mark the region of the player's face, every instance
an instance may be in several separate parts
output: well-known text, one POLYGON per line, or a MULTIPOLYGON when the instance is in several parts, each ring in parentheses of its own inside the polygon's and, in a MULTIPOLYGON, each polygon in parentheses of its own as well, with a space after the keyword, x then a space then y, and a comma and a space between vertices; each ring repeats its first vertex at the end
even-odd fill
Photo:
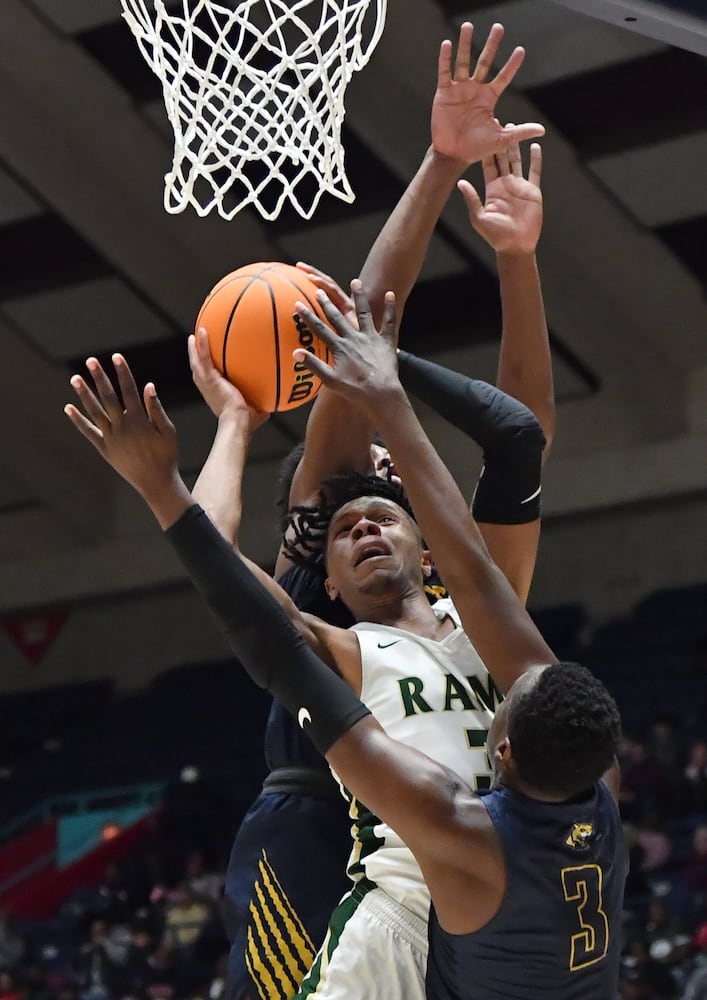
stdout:
POLYGON ((375 473, 378 477, 399 485, 401 481, 395 470, 395 467, 389 452, 385 446, 376 443, 372 443, 370 449, 371 459, 375 473))
POLYGON ((399 593, 420 585, 429 560, 423 549, 418 529, 404 510, 391 500, 378 497, 361 497, 346 503, 331 519, 327 537, 327 588, 331 596, 338 596, 350 606, 356 596, 383 594, 392 590, 399 593))

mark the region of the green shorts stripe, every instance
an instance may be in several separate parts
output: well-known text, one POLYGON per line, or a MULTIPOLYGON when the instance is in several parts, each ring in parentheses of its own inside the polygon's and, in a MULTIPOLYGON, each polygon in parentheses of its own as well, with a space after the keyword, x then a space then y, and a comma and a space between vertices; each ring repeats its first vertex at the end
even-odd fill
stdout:
POLYGON ((295 1000, 303 1000, 316 994, 321 982, 326 978, 328 966, 335 952, 346 925, 358 908, 360 904, 369 892, 377 887, 375 883, 367 879, 363 879, 356 884, 352 891, 344 897, 334 910, 331 916, 326 937, 318 955, 309 972, 303 981, 295 1000))

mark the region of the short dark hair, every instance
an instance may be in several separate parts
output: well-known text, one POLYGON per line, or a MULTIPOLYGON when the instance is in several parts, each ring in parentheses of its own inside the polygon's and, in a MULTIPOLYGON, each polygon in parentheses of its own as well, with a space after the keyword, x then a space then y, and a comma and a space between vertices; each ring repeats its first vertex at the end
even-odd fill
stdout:
POLYGON ((324 481, 321 496, 321 512, 327 525, 336 512, 351 501, 363 497, 374 496, 389 500, 401 507, 416 524, 416 519, 409 501, 401 485, 375 475, 366 475, 354 472, 329 477, 324 481))
POLYGON ((558 663, 550 666, 540 673, 536 683, 510 702, 507 727, 513 756, 519 777, 530 788, 553 797, 570 798, 591 787, 610 767, 615 757, 620 736, 620 715, 615 702, 602 683, 581 665, 574 663, 558 663))

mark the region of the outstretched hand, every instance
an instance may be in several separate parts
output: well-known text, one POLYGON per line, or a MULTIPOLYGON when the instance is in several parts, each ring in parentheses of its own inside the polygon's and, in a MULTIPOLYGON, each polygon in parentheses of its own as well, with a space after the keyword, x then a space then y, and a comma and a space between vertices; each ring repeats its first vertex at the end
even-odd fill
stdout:
POLYGON ((217 370, 212 359, 208 341, 207 331, 201 326, 195 335, 190 335, 188 339, 188 355, 194 383, 205 401, 218 419, 228 412, 247 415, 249 431, 252 432, 269 418, 270 414, 255 409, 248 404, 240 391, 217 370))
POLYGON ((539 123, 501 126, 495 115, 495 107, 498 99, 514 78, 524 58, 524 48, 516 47, 503 67, 491 81, 487 80, 504 32, 503 26, 497 23, 493 25, 471 75, 471 47, 473 27, 468 21, 461 25, 453 72, 452 67, 452 42, 445 39, 440 48, 437 88, 433 102, 431 125, 433 147, 437 153, 470 164, 506 149, 512 143, 542 136, 546 129, 539 123))
POLYGON ((324 385, 365 409, 375 407, 375 401, 388 390, 394 390, 400 386, 397 373, 395 295, 391 292, 386 293, 383 318, 380 333, 375 328, 368 301, 360 281, 356 279, 350 283, 357 317, 358 328, 348 321, 324 293, 319 291, 317 297, 333 330, 302 302, 296 302, 296 309, 313 334, 328 347, 334 365, 328 364, 310 352, 298 348, 292 353, 296 361, 304 363, 311 372, 320 378, 324 385))
POLYGON ((112 358, 120 392, 120 397, 96 357, 89 358, 86 364, 95 386, 95 392, 78 373, 69 380, 85 411, 85 415, 72 403, 63 410, 77 429, 112 467, 149 502, 181 484, 177 464, 177 441, 175 428, 160 403, 153 383, 147 383, 141 398, 131 372, 123 356, 115 353, 112 358))
POLYGON ((303 271, 316 286, 326 294, 329 299, 341 313, 348 323, 357 326, 357 313, 353 300, 332 277, 311 265, 299 260, 296 266, 303 271))
POLYGON ((543 203, 540 185, 542 162, 541 146, 535 142, 531 144, 527 179, 524 175, 519 143, 512 143, 508 149, 482 161, 486 196, 483 203, 474 187, 466 180, 459 181, 457 185, 466 202, 472 226, 490 245, 497 253, 534 253, 540 236, 543 219, 543 203))

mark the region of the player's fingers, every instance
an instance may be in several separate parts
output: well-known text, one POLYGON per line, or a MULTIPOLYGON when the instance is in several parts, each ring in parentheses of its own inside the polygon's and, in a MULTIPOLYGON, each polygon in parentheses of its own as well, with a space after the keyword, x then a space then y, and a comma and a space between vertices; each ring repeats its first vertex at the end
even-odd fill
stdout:
POLYGON ((112 354, 112 359, 118 380, 125 410, 131 413, 142 411, 141 401, 133 375, 124 357, 119 353, 112 354))
POLYGON ((302 261, 298 261, 296 265, 298 269, 304 271, 313 283, 319 287, 330 287, 336 284, 333 278, 319 269, 302 261))
POLYGON ((499 175, 498 164, 497 166, 496 156, 492 155, 482 159, 482 168, 484 183, 487 187, 492 181, 497 179, 499 175))
POLYGON ((458 181, 457 187, 464 198, 468 209, 471 222, 474 223, 483 211, 483 204, 477 191, 469 181, 463 179, 458 181))
POLYGON ((305 272, 311 276, 319 276, 324 274, 317 268, 315 266, 303 261, 297 261, 295 266, 299 269, 305 272))
POLYGON ((454 80, 460 82, 468 79, 469 75, 471 58, 471 49, 473 30, 473 26, 470 22, 466 21, 460 27, 454 71, 454 80))
POLYGON ((502 94, 512 81, 519 69, 525 57, 525 50, 519 46, 514 49, 509 58, 493 80, 491 81, 490 86, 497 97, 502 94))
POLYGON ((491 29, 477 61, 473 76, 477 82, 483 82, 487 79, 488 74, 491 69, 504 32, 503 26, 498 23, 494 23, 491 29))
MULTIPOLYGON (((523 177, 522 157, 521 156, 520 146, 518 142, 512 142, 507 149, 507 157, 511 174, 517 177, 523 177)), ((511 124, 509 127, 513 127, 511 124)))
POLYGON ((302 348, 297 348, 293 353, 293 358, 295 362, 302 363, 311 373, 320 378, 321 382, 326 385, 330 383, 334 375, 334 371, 332 367, 316 355, 302 348))
POLYGON ((145 386, 143 393, 143 397, 147 413, 151 422, 157 431, 163 434, 174 434, 175 430, 174 426, 163 407, 157 395, 156 388, 153 382, 148 382, 145 386))
MULTIPOLYGON (((312 310, 301 301, 296 301, 295 306, 297 312, 293 315, 295 320, 301 318, 313 334, 328 347, 333 350, 340 339, 327 324, 322 321, 312 310)), ((341 314, 331 304, 327 298, 318 299, 328 317, 330 309, 342 321, 341 314)), ((330 318, 333 322, 333 314, 330 318)))
POLYGON ((499 145, 503 148, 508 148, 513 141, 519 143, 526 140, 540 137, 545 134, 545 129, 543 125, 539 123, 525 123, 521 125, 507 126, 499 133, 499 145))
MULTIPOLYGON (((345 309, 328 296, 325 291, 320 289, 317 293, 317 301, 322 311, 326 317, 329 323, 337 332, 341 336, 346 336, 350 330, 350 326, 344 313, 345 309)), ((346 310, 353 308, 353 304, 350 299, 346 296, 346 310)), ((308 311, 315 315, 312 309, 308 307, 308 311)), ((322 325, 328 330, 329 328, 324 324, 322 325)), ((320 323, 322 321, 317 317, 320 323)))
POLYGON ((388 291, 385 296, 383 313, 380 332, 381 337, 392 347, 395 347, 397 342, 397 320, 395 295, 392 291, 388 291))
POLYGON ((441 43, 438 64, 438 80, 437 82, 438 88, 445 88, 451 86, 451 72, 452 42, 449 40, 445 40, 441 43))
POLYGON ((64 412, 78 430, 99 452, 103 451, 104 438, 100 429, 83 415, 73 404, 67 404, 64 408, 64 412))
POLYGON ((539 188, 541 185, 542 163, 542 149, 539 143, 532 143, 530 147, 530 160, 528 176, 528 181, 539 188))
POLYGON ((198 360, 196 334, 189 334, 187 338, 187 346, 189 363, 193 371, 195 364, 198 360))
POLYGON ((74 375, 70 380, 70 384, 76 393, 86 413, 90 419, 97 427, 104 434, 110 430, 111 422, 106 412, 94 393, 90 388, 81 375, 74 375))
POLYGON ((198 356, 202 364, 208 367, 212 365, 212 361, 207 330, 203 327, 199 327, 195 336, 195 340, 198 356))
POLYGON ((187 343, 189 363, 193 378, 194 383, 204 376, 204 367, 200 356, 197 335, 189 334, 187 343))
POLYGON ((351 283, 351 290, 358 320, 359 330, 367 333, 376 332, 371 312, 369 301, 360 279, 354 279, 351 283))
POLYGON ((499 176, 508 176, 510 173, 510 166, 507 148, 502 148, 496 154, 496 160, 499 176))
POLYGON ((110 380, 95 356, 86 360, 86 365, 93 379, 100 402, 112 423, 119 422, 123 414, 123 407, 110 380))
POLYGON ((325 292, 333 303, 343 314, 354 308, 350 298, 332 277, 321 272, 309 275, 311 281, 317 288, 325 292))

